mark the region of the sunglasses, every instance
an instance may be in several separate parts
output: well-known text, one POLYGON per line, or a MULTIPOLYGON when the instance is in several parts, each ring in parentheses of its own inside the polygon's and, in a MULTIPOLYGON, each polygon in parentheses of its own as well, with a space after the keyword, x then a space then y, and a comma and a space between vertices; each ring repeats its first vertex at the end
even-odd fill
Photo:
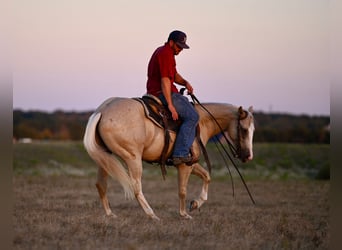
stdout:
POLYGON ((176 45, 177 49, 182 50, 184 49, 181 47, 176 43, 175 42, 175 47, 176 45))

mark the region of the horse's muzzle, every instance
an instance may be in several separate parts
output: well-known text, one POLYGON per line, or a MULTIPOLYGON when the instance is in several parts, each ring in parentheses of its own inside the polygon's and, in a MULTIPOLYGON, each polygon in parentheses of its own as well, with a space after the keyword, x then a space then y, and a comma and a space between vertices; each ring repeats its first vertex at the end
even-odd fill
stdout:
POLYGON ((239 157, 243 163, 247 162, 253 159, 253 153, 249 151, 241 151, 240 153, 240 157, 239 157))

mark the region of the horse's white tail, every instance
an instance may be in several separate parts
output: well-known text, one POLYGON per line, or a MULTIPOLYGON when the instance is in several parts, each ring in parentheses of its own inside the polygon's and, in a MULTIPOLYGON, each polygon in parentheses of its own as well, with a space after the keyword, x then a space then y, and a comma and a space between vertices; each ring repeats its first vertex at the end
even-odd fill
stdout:
POLYGON ((126 198, 134 199, 134 194, 133 187, 131 179, 127 173, 126 169, 124 168, 122 164, 114 155, 110 153, 104 148, 97 144, 95 138, 97 125, 101 117, 101 113, 98 112, 91 115, 89 119, 86 127, 85 134, 83 140, 84 145, 90 157, 112 177, 114 178, 120 183, 124 190, 126 198))

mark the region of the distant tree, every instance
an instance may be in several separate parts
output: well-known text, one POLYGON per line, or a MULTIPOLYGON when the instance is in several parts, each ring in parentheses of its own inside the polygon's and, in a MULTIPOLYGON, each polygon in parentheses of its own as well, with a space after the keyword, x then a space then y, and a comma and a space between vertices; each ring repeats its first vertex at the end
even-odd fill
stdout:
MULTIPOLYGON (((254 136, 254 142, 282 142, 305 143, 330 143, 330 131, 326 128, 330 123, 330 116, 312 116, 303 115, 299 116, 286 114, 268 114, 261 112, 254 112, 256 130, 254 136)), ((13 138, 20 138, 29 137, 35 139, 75 140, 82 140, 88 118, 93 111, 83 112, 65 112, 60 110, 50 113, 35 111, 30 111, 26 112, 19 110, 14 110, 13 115, 13 138)))
POLYGON ((53 134, 49 128, 46 128, 42 130, 39 135, 39 139, 47 140, 48 139, 53 139, 53 134))

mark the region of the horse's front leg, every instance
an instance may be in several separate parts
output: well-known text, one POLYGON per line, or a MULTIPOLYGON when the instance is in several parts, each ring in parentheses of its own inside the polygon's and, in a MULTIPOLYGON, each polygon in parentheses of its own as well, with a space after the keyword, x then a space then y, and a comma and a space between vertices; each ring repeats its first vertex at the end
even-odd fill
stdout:
POLYGON ((203 184, 201 192, 198 198, 190 202, 190 212, 202 206, 205 201, 207 201, 208 197, 208 190, 209 184, 211 180, 210 176, 207 170, 206 170, 199 164, 197 163, 193 165, 193 169, 192 174, 193 174, 200 177, 203 181, 203 184))
POLYGON ((187 188, 189 177, 193 169, 193 167, 185 164, 181 164, 177 166, 178 170, 178 178, 179 198, 179 211, 181 216, 186 219, 192 219, 192 218, 186 211, 186 201, 187 188))

